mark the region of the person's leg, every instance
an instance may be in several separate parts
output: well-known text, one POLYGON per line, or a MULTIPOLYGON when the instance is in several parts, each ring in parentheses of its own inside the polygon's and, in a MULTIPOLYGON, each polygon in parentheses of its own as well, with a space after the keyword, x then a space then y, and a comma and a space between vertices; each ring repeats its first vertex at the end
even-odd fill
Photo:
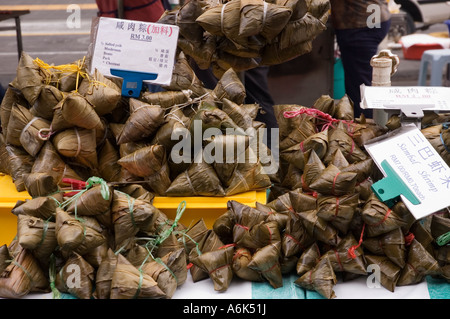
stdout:
POLYGON ((372 82, 372 67, 370 63, 371 58, 377 54, 378 46, 387 34, 390 25, 390 21, 381 23, 381 28, 371 28, 340 30, 336 30, 336 37, 339 47, 345 75, 345 83, 346 93, 354 103, 354 116, 358 117, 363 114, 368 118, 372 118, 373 114, 372 109, 361 109, 360 106, 361 97, 360 92, 360 85, 363 84, 370 86, 372 82))
POLYGON ((246 90, 246 96, 245 103, 250 104, 255 103, 260 105, 261 109, 258 113, 255 119, 266 124, 267 132, 267 142, 270 146, 271 136, 271 128, 278 128, 278 124, 275 115, 273 107, 275 103, 269 91, 267 78, 269 67, 265 66, 261 66, 259 67, 245 71, 244 83, 246 90))

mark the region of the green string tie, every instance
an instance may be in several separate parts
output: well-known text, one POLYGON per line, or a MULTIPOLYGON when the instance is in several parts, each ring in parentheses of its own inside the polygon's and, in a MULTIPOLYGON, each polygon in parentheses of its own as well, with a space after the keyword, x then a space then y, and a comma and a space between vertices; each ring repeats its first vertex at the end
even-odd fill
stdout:
POLYGON ((183 214, 186 208, 187 203, 185 202, 187 201, 182 201, 179 205, 177 209, 177 213, 173 223, 171 227, 170 228, 165 230, 157 239, 155 244, 158 245, 160 244, 169 237, 177 225, 183 214))
POLYGON ((132 299, 134 299, 138 298, 139 295, 141 291, 143 280, 143 272, 141 268, 139 268, 140 277, 139 280, 138 287, 135 294, 132 299))
POLYGON ((19 263, 15 260, 14 259, 12 260, 6 260, 6 262, 11 263, 20 268, 26 275, 30 281, 32 283, 33 283, 33 279, 30 273, 19 263))
POLYGON ((49 220, 48 219, 44 221, 43 231, 40 242, 39 243, 36 247, 37 248, 41 246, 45 239, 47 234, 49 224, 49 220))
POLYGON ((440 246, 446 245, 446 244, 450 242, 450 231, 441 235, 436 239, 436 243, 440 246))
MULTIPOLYGON (((86 184, 85 189, 81 190, 76 194, 69 199, 62 203, 60 206, 63 209, 69 205, 73 202, 75 202, 76 203, 81 196, 94 185, 101 185, 101 194, 104 200, 109 200, 110 196, 110 192, 109 187, 106 181, 101 178, 93 176, 89 178, 86 182, 86 184)), ((76 210, 76 205, 75 208, 76 210)))
POLYGON ((51 254, 50 259, 49 274, 49 278, 50 286, 52 293, 52 298, 55 299, 61 299, 61 294, 58 289, 57 289, 55 284, 56 276, 56 268, 55 263, 56 265, 54 254, 51 254))
POLYGON ((133 198, 128 194, 124 192, 116 190, 116 192, 117 192, 126 196, 128 202, 129 210, 130 215, 132 224, 134 227, 138 228, 138 227, 135 221, 134 216, 134 206, 136 199, 137 198, 133 198))

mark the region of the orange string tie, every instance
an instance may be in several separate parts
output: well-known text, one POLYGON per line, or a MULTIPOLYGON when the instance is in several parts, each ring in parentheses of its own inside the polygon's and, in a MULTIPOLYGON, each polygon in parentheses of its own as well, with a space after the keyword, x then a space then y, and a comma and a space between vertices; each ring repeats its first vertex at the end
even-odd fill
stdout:
POLYGON ((291 235, 290 234, 286 234, 283 236, 287 237, 291 239, 303 250, 305 249, 301 242, 295 238, 291 235))
POLYGON ((335 195, 336 195, 335 190, 335 185, 338 175, 342 172, 338 172, 335 176, 333 180, 332 189, 332 194, 335 195))
POLYGON ((272 243, 272 232, 269 226, 266 224, 266 228, 268 229, 269 235, 269 243, 272 243))
POLYGON ((333 217, 334 218, 336 218, 338 216, 339 208, 339 197, 336 197, 336 206, 335 213, 333 217))
POLYGON ((413 233, 409 232, 406 236, 405 234, 405 245, 408 246, 411 244, 415 237, 413 233))
POLYGON ((393 210, 389 209, 388 210, 384 216, 384 218, 379 222, 378 223, 369 225, 370 226, 378 226, 385 222, 392 211, 393 210))
POLYGON ((341 262, 339 254, 337 250, 335 249, 334 248, 334 252, 338 263, 340 267, 341 271, 344 271, 344 268, 341 262))
POLYGON ((230 247, 234 247, 237 245, 234 243, 230 243, 232 244, 227 244, 222 246, 216 249, 224 249, 230 247))
POLYGON ((229 267, 230 265, 228 264, 224 264, 226 265, 223 265, 211 270, 209 273, 210 274, 211 274, 223 268, 229 267))
POLYGON ((359 241, 357 245, 355 245, 351 246, 348 250, 348 254, 349 258, 355 259, 357 257, 355 253, 355 250, 361 246, 363 240, 363 236, 365 229, 365 224, 364 222, 362 229, 359 241))
POLYGON ((236 223, 235 225, 244 229, 248 231, 249 229, 249 227, 236 223))
POLYGON ((282 113, 285 118, 292 118, 304 114, 323 121, 322 132, 329 128, 334 126, 332 124, 341 122, 347 125, 347 131, 353 133, 354 129, 353 127, 354 123, 353 121, 343 120, 333 118, 330 114, 324 112, 317 109, 311 108, 305 108, 307 107, 301 109, 293 111, 286 111, 282 113))

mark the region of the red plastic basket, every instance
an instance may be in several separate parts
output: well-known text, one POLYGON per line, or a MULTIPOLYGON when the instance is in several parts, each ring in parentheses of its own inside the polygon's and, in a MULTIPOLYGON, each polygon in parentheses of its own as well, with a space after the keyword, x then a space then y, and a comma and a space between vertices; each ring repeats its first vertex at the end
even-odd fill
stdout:
POLYGON ((443 49, 442 45, 435 43, 437 44, 416 44, 409 46, 411 47, 406 48, 402 45, 403 54, 405 59, 412 60, 421 60, 423 53, 427 50, 439 49, 443 49))

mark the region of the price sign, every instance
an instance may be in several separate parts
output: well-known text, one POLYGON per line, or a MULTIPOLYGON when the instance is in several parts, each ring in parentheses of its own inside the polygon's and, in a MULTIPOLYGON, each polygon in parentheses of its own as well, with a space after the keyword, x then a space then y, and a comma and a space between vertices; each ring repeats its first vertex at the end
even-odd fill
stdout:
POLYGON ((156 79, 147 82, 165 85, 170 84, 172 75, 179 32, 178 26, 130 20, 100 17, 96 25, 92 29, 93 47, 91 59, 90 71, 92 72, 96 69, 105 75, 112 76, 111 69, 125 71, 138 72, 142 74, 156 74, 156 79))
POLYGON ((361 104, 361 108, 380 109, 400 109, 406 111, 409 107, 416 106, 420 106, 420 110, 450 111, 450 87, 393 87, 369 86, 361 85, 361 95, 362 99, 361 104))
MULTIPOLYGON (((397 193, 415 218, 419 219, 450 206, 450 168, 436 151, 419 129, 414 125, 405 125, 391 133, 376 139, 372 140, 365 144, 365 148, 389 181, 384 188, 391 188, 390 192, 397 193), (392 168, 394 176, 389 176, 386 167, 392 168), (402 185, 408 188, 406 193, 401 191, 402 185), (412 195, 407 197, 407 193, 412 195)), ((377 182, 373 185, 375 191, 377 182)))

